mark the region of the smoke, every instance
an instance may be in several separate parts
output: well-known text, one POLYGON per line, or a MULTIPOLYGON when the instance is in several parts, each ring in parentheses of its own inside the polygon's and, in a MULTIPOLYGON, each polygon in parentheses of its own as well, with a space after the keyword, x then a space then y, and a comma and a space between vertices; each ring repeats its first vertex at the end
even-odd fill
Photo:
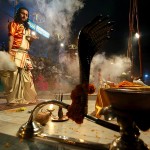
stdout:
POLYGON ((45 21, 45 25, 47 29, 50 33, 55 34, 53 33, 59 34, 64 37, 65 34, 65 38, 69 38, 70 30, 72 21, 73 21, 74 14, 82 8, 85 6, 81 0, 48 0, 50 1, 42 0, 36 0, 37 5, 40 12, 40 13, 44 15, 46 19, 45 21))
POLYGON ((62 69, 65 74, 62 76, 62 80, 61 80, 64 86, 65 85, 66 85, 66 89, 63 90, 69 91, 67 90, 70 89, 68 90, 73 89, 74 86, 78 84, 79 84, 79 61, 78 56, 75 52, 74 56, 72 53, 71 57, 69 53, 62 53, 64 54, 60 56, 59 60, 62 67, 62 69))
POLYGON ((84 3, 82 2, 85 0, 29 0, 20 0, 16 1, 12 0, 9 0, 9 3, 13 5, 16 5, 17 8, 19 4, 24 5, 29 9, 30 15, 30 19, 33 19, 31 20, 36 22, 35 23, 39 25, 41 22, 42 24, 40 25, 43 29, 44 27, 52 36, 55 32, 55 34, 58 34, 64 37, 64 35, 67 40, 69 37, 71 25, 72 22, 75 14, 77 12, 84 7, 84 3))
POLYGON ((98 72, 100 69, 101 77, 105 80, 109 80, 115 82, 117 81, 117 78, 121 76, 124 72, 126 73, 130 68, 131 63, 129 59, 129 58, 126 57, 122 55, 123 56, 112 56, 108 58, 106 58, 105 53, 101 53, 103 54, 96 55, 93 59, 91 65, 91 81, 92 81, 96 80, 92 78, 98 78, 98 72))
POLYGON ((15 71, 17 68, 15 64, 11 59, 9 54, 6 52, 4 52, 0 51, 0 70, 4 70, 7 71, 7 70, 11 71, 15 71))
MULTIPOLYGON (((131 62, 130 62, 129 58, 126 57, 122 55, 120 56, 112 56, 108 58, 105 55, 105 53, 101 53, 103 54, 99 54, 93 57, 93 59, 91 63, 90 72, 90 83, 92 83, 98 87, 99 81, 99 70, 103 80, 105 81, 109 80, 113 82, 120 82, 118 78, 122 76, 123 72, 127 74, 129 69, 130 69, 131 62)), ((72 81, 74 78, 75 83, 73 84, 79 84, 79 60, 76 54, 75 56, 71 58, 64 54, 61 58, 61 64, 64 64, 67 71, 64 72, 68 74, 69 74, 72 81)), ((72 87, 71 86, 67 80, 67 77, 65 81, 65 79, 63 79, 63 82, 68 83, 68 86, 72 87)))

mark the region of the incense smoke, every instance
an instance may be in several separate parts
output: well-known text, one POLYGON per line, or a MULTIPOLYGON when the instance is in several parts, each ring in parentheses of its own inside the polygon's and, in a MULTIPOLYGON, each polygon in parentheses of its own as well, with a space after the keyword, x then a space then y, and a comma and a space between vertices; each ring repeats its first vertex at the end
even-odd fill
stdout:
POLYGON ((66 39, 69 38, 71 24, 73 20, 74 14, 82 8, 83 8, 84 5, 82 1, 80 0, 51 0, 47 1, 43 0, 36 0, 37 5, 40 12, 44 15, 46 19, 45 21, 45 25, 48 31, 53 34, 53 33, 58 34, 59 34, 64 37, 64 35, 66 39))
POLYGON ((128 73, 129 68, 130 70, 131 63, 129 59, 129 58, 126 57, 122 55, 123 56, 112 56, 108 58, 106 58, 105 53, 101 53, 103 54, 99 54, 94 57, 91 64, 91 81, 94 81, 93 77, 94 78, 98 80, 97 77, 98 79, 98 72, 100 69, 101 77, 102 79, 106 81, 109 80, 113 82, 119 82, 118 78, 123 74, 121 73, 128 73))
MULTIPOLYGON (((129 68, 130 70, 131 63, 129 59, 129 58, 126 57, 122 55, 123 56, 112 56, 108 58, 105 55, 105 53, 101 53, 103 54, 98 54, 94 56, 92 62, 91 61, 90 74, 90 83, 93 83, 98 89, 99 85, 99 82, 100 78, 98 77, 99 69, 100 71, 102 80, 106 81, 108 80, 114 82, 120 82, 119 76, 120 77, 121 77, 123 73, 128 74, 129 68)), ((72 78, 72 79, 76 79, 76 81, 75 85, 78 84, 79 84, 79 60, 77 56, 74 57, 74 59, 67 59, 67 56, 64 56, 61 60, 62 65, 64 63, 68 71, 72 78)))
POLYGON ((7 70, 11 71, 15 71, 17 68, 15 64, 11 59, 9 54, 6 52, 0 51, 0 70, 4 70, 7 71, 7 70))

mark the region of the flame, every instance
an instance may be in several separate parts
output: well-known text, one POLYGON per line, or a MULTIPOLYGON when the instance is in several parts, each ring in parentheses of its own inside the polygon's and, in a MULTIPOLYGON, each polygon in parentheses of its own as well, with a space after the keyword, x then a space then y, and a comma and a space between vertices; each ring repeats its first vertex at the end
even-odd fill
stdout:
POLYGON ((49 105, 49 110, 53 110, 54 109, 54 105, 52 104, 49 105))

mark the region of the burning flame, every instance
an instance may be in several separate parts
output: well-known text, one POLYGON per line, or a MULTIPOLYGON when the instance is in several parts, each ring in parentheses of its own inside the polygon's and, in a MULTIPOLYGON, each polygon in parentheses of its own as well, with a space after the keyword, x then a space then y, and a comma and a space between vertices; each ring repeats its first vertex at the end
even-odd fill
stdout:
POLYGON ((49 105, 49 110, 53 110, 54 109, 54 105, 52 104, 49 105))

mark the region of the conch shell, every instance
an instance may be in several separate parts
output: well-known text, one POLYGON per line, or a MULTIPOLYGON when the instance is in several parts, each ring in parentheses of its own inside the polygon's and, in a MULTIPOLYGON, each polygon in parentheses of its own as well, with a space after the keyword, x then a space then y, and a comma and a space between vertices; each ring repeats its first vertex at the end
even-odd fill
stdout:
POLYGON ((35 121, 39 122, 42 126, 45 126, 49 120, 51 115, 52 115, 52 112, 47 110, 46 112, 41 112, 36 115, 35 120, 35 121))

